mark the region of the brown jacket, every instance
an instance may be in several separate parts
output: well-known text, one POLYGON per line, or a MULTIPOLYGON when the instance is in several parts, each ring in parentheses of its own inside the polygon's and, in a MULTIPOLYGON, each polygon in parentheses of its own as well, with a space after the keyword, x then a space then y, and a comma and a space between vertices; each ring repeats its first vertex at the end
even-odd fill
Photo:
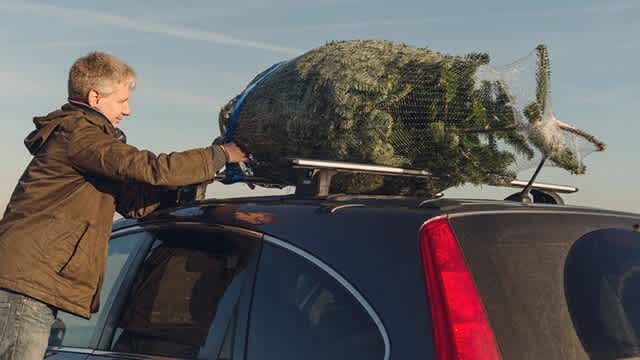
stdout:
POLYGON ((44 117, 33 118, 36 128, 24 141, 33 157, 15 188, 0 224, 0 287, 32 297, 62 310, 87 318, 99 307, 99 293, 105 269, 111 226, 115 210, 127 217, 142 217, 157 208, 160 197, 159 186, 181 186, 211 180, 224 163, 224 154, 218 146, 157 155, 126 144, 118 138, 118 132, 103 115, 87 107, 73 104, 68 104, 44 117))

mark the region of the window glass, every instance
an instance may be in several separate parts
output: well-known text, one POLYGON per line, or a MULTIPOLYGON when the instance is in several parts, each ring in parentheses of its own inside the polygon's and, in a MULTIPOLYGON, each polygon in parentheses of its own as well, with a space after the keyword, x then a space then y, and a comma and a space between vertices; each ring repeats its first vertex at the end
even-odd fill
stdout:
POLYGON ((228 326, 227 331, 225 335, 223 344, 219 353, 218 360, 229 360, 233 358, 233 354, 232 354, 234 343, 233 345, 235 330, 235 325, 237 318, 234 317, 232 321, 228 326))
POLYGON ((578 335, 591 357, 601 359, 628 358, 640 355, 640 233, 624 230, 608 229, 590 233, 576 242, 567 258, 566 275, 566 294, 568 306, 578 335))
POLYGON ((249 360, 270 359, 382 359, 384 355, 384 342, 376 325, 367 312, 355 298, 331 276, 305 259, 287 251, 265 243, 259 266, 250 319, 247 355, 249 360))
POLYGON ((246 274, 246 267, 255 251, 257 240, 237 237, 231 234, 186 228, 175 228, 158 231, 155 242, 135 277, 128 296, 110 350, 117 352, 189 358, 210 357, 222 341, 246 274))
POLYGON ((137 249, 141 242, 150 235, 147 233, 136 233, 115 238, 112 239, 109 244, 109 252, 106 270, 100 295, 100 309, 98 313, 92 314, 91 319, 87 320, 62 311, 58 312, 58 316, 51 329, 51 334, 49 340, 49 346, 59 346, 87 348, 94 334, 96 325, 98 319, 105 310, 107 300, 117 280, 132 252, 137 249))

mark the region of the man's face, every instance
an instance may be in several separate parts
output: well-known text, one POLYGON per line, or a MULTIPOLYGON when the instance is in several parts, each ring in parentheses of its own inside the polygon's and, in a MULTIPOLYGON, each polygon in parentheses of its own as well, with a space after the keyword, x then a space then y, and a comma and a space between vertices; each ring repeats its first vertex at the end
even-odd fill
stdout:
POLYGON ((131 112, 128 101, 130 93, 129 85, 126 81, 120 83, 116 83, 113 87, 114 91, 110 94, 106 96, 100 95, 101 94, 90 95, 90 106, 104 114, 113 125, 116 128, 124 116, 129 116, 131 112))

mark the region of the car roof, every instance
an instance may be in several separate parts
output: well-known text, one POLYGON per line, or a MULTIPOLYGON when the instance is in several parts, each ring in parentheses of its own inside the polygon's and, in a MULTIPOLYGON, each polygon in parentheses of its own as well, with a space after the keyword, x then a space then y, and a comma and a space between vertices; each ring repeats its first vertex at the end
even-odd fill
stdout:
POLYGON ((419 209, 430 210, 435 214, 445 214, 459 216, 491 212, 499 213, 517 211, 540 212, 585 213, 637 218, 640 220, 640 214, 631 213, 584 206, 552 204, 529 204, 512 201, 483 199, 446 198, 442 197, 428 199, 416 197, 368 195, 335 194, 324 197, 314 198, 307 198, 295 195, 267 196, 255 196, 249 197, 209 199, 190 202, 160 209, 141 220, 131 219, 119 219, 114 222, 112 232, 144 222, 153 222, 174 221, 177 217, 183 220, 194 218, 207 208, 231 206, 235 207, 256 206, 268 206, 272 208, 296 206, 308 206, 332 210, 348 207, 361 207, 385 209, 392 211, 415 210, 419 209))

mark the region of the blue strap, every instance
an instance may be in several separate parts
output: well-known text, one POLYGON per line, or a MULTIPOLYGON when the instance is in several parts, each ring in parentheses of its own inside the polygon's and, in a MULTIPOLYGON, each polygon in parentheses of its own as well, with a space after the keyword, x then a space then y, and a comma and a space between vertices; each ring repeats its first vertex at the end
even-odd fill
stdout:
MULTIPOLYGON (((235 103, 228 121, 225 136, 226 142, 232 142, 233 140, 235 128, 239 113, 246 98, 250 91, 258 84, 270 76, 274 72, 280 68, 285 63, 284 61, 273 65, 261 76, 250 83, 244 90, 239 99, 235 103)), ((245 179, 245 175, 236 170, 241 170, 240 166, 229 166, 228 163, 225 167, 225 178, 222 182, 226 184, 229 184, 242 181, 245 179)))
POLYGON ((235 125, 237 121, 238 116, 244 101, 251 90, 258 84, 270 76, 274 72, 282 66, 286 62, 281 62, 271 66, 263 75, 256 79, 247 86, 240 97, 235 103, 233 108, 229 119, 227 124, 226 137, 226 141, 230 143, 233 139, 233 135, 235 130, 235 125))
POLYGON ((243 181, 245 179, 245 175, 240 173, 241 169, 237 166, 231 166, 236 164, 227 164, 225 167, 225 177, 222 181, 222 183, 227 184, 232 184, 234 183, 243 181))

